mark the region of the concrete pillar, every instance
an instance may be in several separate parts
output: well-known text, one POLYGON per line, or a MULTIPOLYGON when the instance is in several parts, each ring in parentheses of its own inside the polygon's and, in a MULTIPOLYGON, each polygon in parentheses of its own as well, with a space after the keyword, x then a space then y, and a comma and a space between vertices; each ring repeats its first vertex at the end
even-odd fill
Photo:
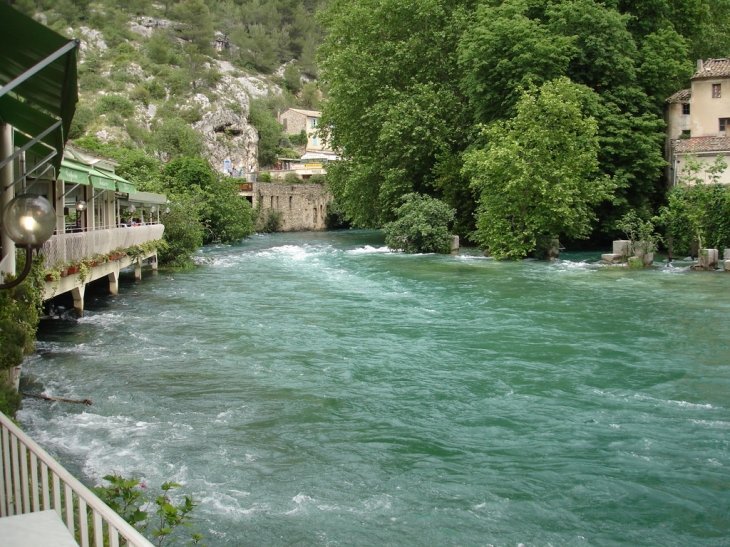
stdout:
POLYGON ((9 368, 8 377, 9 383, 13 385, 15 389, 15 391, 19 391, 19 384, 21 373, 21 365, 9 368))
POLYGON ((153 274, 157 274, 158 267, 158 263, 157 256, 156 254, 149 257, 149 259, 150 265, 153 272, 153 274))
POLYGON ((84 308, 84 304, 85 284, 83 284, 79 287, 76 287, 71 290, 74 302, 74 308, 76 312, 78 317, 83 317, 84 308))
MULTIPOLYGON (((6 189, 6 186, 12 184, 14 177, 14 162, 9 162, 0 172, 0 221, 2 213, 7 205, 14 197, 14 187, 6 189)), ((8 273, 15 274, 16 267, 15 254, 15 244, 11 238, 3 231, 1 236, 2 254, 0 261, 4 259, 3 273, 8 273)), ((12 138, 12 127, 7 124, 0 124, 0 159, 4 159, 11 155, 13 151, 12 138)))
POLYGON ((450 253, 453 254, 459 254, 460 246, 460 239, 458 235, 453 235, 452 237, 451 244, 451 248, 450 253))
POLYGON ((142 278, 142 271, 141 267, 142 263, 141 257, 140 257, 135 264, 134 271, 134 276, 136 280, 141 280, 142 278))
POLYGON ((109 290, 110 294, 114 295, 118 294, 119 288, 119 274, 118 270, 108 273, 107 277, 109 282, 109 290))
POLYGON ((719 259, 719 251, 716 249, 701 249, 698 255, 698 262, 695 269, 702 270, 714 270, 717 268, 719 259))
POLYGON ((642 266, 651 266, 653 263, 654 255, 653 250, 653 246, 643 241, 635 242, 634 249, 634 256, 638 258, 642 261, 642 266))
POLYGON ((613 254, 620 255, 627 257, 630 253, 630 240, 614 240, 613 243, 613 254))
POLYGON ((726 273, 730 273, 730 249, 724 249, 723 260, 724 258, 723 264, 724 270, 726 273))

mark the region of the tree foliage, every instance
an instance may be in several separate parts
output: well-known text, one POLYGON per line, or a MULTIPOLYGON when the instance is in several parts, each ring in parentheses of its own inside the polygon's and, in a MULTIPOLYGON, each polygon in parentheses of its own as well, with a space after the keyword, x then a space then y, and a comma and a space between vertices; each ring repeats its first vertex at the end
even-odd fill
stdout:
POLYGON ((484 129, 485 146, 471 151, 466 156, 465 167, 479 196, 479 204, 475 240, 497 258, 522 258, 535 249, 539 238, 565 236, 572 238, 588 237, 595 216, 591 207, 610 196, 611 183, 598 172, 598 142, 596 121, 582 112, 582 96, 592 91, 561 78, 524 93, 516 106, 516 116, 510 120, 497 122, 484 129))
POLYGON ((507 121, 517 115, 517 107, 525 91, 562 77, 592 90, 579 98, 581 111, 595 120, 598 173, 614 181, 613 199, 592 201, 591 215, 599 218, 594 234, 614 235, 616 221, 631 208, 650 216, 664 200, 663 171, 664 120, 663 111, 665 98, 688 84, 694 52, 724 56, 723 33, 729 23, 708 17, 711 8, 725 14, 727 0, 604 0, 511 0, 482 2, 434 0, 413 3, 403 0, 333 0, 321 18, 328 32, 321 50, 323 77, 331 98, 324 108, 323 121, 329 141, 345 159, 328 172, 333 192, 348 219, 361 226, 377 226, 392 219, 393 210, 403 195, 416 192, 440 198, 457 209, 457 229, 463 235, 473 230, 472 218, 482 196, 474 196, 468 178, 473 172, 461 168, 472 149, 482 149, 489 134, 479 131, 479 124, 507 121), (712 35, 713 45, 703 42, 712 35))
POLYGON ((441 253, 446 254, 450 252, 452 236, 449 229, 454 220, 455 210, 449 208, 447 204, 437 199, 431 197, 413 193, 405 195, 402 199, 402 204, 395 211, 396 220, 387 224, 383 228, 386 244, 390 249, 404 251, 408 253, 441 253))

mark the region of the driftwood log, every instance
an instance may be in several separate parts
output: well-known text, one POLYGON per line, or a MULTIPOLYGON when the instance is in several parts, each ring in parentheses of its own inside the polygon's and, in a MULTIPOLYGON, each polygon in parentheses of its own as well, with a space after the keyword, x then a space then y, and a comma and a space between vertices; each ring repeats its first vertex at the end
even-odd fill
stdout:
POLYGON ((58 402, 63 402, 81 404, 92 405, 92 399, 80 399, 82 400, 64 398, 60 397, 51 397, 42 395, 26 393, 27 392, 20 392, 23 396, 36 398, 49 401, 58 402))

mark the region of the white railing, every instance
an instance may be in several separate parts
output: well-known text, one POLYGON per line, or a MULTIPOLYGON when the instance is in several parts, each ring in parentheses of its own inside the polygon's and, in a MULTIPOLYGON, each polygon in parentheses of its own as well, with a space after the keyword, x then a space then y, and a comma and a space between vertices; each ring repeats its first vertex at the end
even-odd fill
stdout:
POLYGON ((43 245, 42 251, 45 257, 45 265, 48 269, 62 262, 78 262, 85 258, 90 258, 97 253, 107 253, 118 248, 126 248, 153 240, 161 239, 164 232, 164 225, 160 224, 142 226, 96 230, 85 232, 54 235, 43 245))
POLYGON ((54 510, 65 523, 69 531, 78 541, 81 547, 105 547, 105 534, 108 547, 154 547, 150 542, 74 477, 4 415, 0 412, 0 429, 2 433, 2 446, 0 466, 0 517, 12 516, 45 510, 54 510))

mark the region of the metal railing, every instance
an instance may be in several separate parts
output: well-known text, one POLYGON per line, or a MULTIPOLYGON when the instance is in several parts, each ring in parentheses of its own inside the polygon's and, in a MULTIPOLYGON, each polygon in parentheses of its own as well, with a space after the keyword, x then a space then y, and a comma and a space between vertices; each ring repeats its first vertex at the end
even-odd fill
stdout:
POLYGON ((107 253, 118 248, 126 248, 153 240, 161 239, 164 232, 164 225, 159 224, 141 226, 96 230, 85 232, 54 235, 44 244, 41 251, 45 257, 45 267, 50 268, 60 263, 69 262, 78 262, 85 258, 90 258, 97 253, 107 253))
POLYGON ((2 435, 2 445, 0 467, 0 517, 18 515, 45 510, 54 510, 65 523, 69 531, 78 541, 81 547, 105 547, 105 535, 110 547, 154 547, 150 542, 65 469, 2 413, 0 413, 0 428, 2 435))

